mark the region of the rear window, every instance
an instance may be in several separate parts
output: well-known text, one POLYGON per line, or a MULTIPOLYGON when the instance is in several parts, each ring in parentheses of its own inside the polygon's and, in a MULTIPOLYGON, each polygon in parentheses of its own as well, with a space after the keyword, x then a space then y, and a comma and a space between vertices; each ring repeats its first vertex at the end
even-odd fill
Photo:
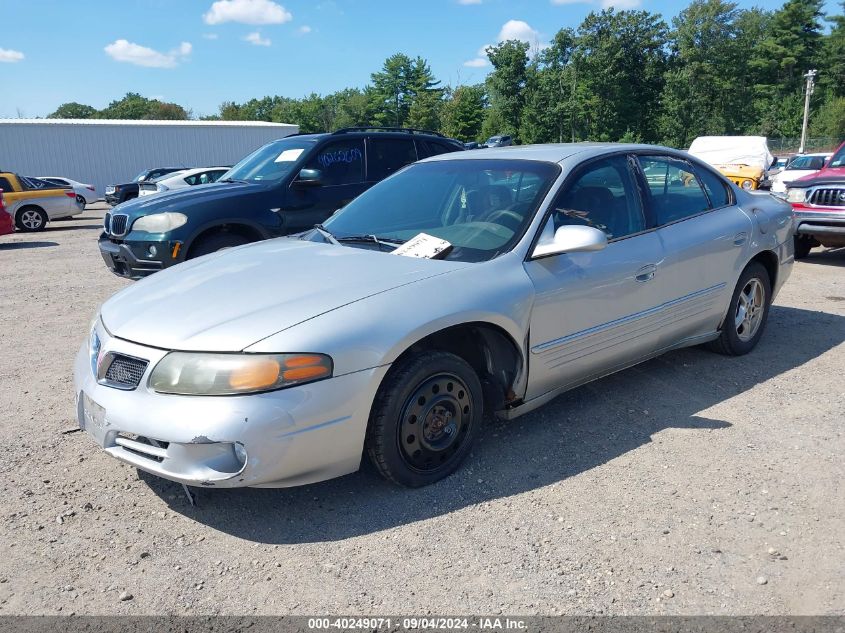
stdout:
POLYGON ((0 190, 2 190, 6 192, 13 192, 14 190, 9 181, 5 178, 4 177, 0 177, 0 190))
POLYGON ((701 167, 697 167, 697 172, 701 183, 706 191, 711 203, 714 208, 719 208, 731 204, 732 199, 727 185, 724 180, 710 171, 701 167))

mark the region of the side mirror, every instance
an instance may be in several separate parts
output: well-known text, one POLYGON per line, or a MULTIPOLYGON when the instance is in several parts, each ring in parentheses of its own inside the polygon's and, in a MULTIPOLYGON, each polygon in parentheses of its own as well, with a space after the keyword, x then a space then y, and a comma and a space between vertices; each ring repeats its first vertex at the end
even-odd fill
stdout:
POLYGON ((317 169, 301 169, 297 178, 293 183, 301 187, 318 186, 322 185, 322 172, 317 169))
POLYGON ((604 231, 590 226, 574 225, 565 225, 556 230, 553 237, 550 241, 541 239, 535 247, 531 258, 537 258, 566 253, 597 251, 604 249, 607 245, 607 236, 604 231))

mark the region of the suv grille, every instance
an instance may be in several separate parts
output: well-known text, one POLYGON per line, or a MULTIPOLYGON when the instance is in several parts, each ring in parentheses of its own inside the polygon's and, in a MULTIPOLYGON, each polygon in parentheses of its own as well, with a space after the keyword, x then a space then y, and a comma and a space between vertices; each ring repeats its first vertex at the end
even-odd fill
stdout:
POLYGON ((115 236, 121 236, 126 233, 128 221, 128 215, 124 214, 112 214, 110 221, 110 225, 107 230, 108 233, 115 236))
POLYGON ((822 206, 840 206, 845 207, 845 189, 841 188, 820 188, 812 192, 809 199, 810 204, 822 206))
POLYGON ((135 389, 139 384, 148 364, 148 361, 114 353, 103 378, 106 383, 119 388, 128 389, 135 389))

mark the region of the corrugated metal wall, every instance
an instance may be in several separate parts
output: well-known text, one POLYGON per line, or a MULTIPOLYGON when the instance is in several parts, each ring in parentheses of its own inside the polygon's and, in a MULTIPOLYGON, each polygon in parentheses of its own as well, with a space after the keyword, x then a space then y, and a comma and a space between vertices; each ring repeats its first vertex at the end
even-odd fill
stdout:
POLYGON ((202 125, 108 124, 0 122, 0 169, 31 176, 62 176, 94 185, 101 198, 106 185, 131 181, 141 170, 155 167, 232 165, 264 143, 298 132, 296 125, 202 125))

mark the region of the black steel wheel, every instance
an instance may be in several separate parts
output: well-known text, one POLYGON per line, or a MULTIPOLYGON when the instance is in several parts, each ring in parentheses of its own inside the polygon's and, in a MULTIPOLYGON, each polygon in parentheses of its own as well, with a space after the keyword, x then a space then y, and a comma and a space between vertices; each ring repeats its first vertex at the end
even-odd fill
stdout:
POLYGON ((404 358, 393 367, 379 390, 371 415, 367 441, 367 449, 371 459, 382 474, 391 481, 410 487, 419 487, 439 480, 454 472, 469 452, 483 417, 483 393, 477 373, 461 358, 448 352, 427 351, 404 358))

